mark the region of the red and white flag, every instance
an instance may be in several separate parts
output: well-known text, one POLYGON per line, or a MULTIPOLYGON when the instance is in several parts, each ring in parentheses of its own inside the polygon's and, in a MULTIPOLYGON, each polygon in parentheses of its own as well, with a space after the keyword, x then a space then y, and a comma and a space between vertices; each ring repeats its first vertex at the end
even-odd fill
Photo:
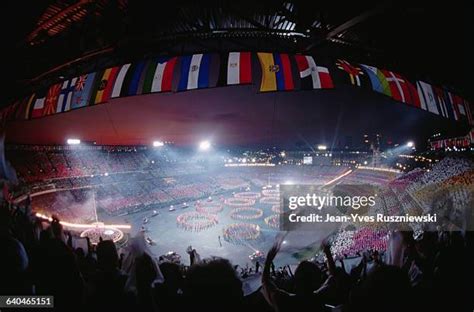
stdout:
POLYGON ((171 91, 172 87, 173 74, 175 66, 177 62, 177 57, 170 58, 159 58, 156 67, 151 87, 151 90, 143 90, 143 92, 164 92, 171 91))
POLYGON ((312 56, 302 55, 296 55, 295 57, 301 80, 301 89, 313 89, 334 88, 334 84, 327 68, 321 66, 317 66, 312 56))
POLYGON ((218 85, 227 85, 250 84, 252 81, 251 58, 251 52, 231 52, 227 55, 221 55, 221 66, 218 85))
POLYGON ((44 107, 45 105, 45 97, 43 96, 41 97, 37 97, 35 101, 32 109, 31 116, 33 118, 37 118, 43 116, 44 107))
POLYGON ((397 73, 391 71, 385 70, 381 70, 385 77, 389 85, 390 90, 392 98, 396 100, 416 107, 420 107, 421 103, 420 102, 420 98, 414 85, 404 77, 397 73))

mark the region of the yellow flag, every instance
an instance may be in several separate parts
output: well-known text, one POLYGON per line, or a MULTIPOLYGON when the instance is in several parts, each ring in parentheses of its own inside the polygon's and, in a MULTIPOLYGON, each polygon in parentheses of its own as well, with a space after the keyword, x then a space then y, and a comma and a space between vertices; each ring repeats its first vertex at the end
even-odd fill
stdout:
POLYGON ((261 92, 272 91, 277 91, 276 72, 276 67, 273 55, 272 53, 257 53, 261 66, 262 71, 262 75, 260 89, 261 92))

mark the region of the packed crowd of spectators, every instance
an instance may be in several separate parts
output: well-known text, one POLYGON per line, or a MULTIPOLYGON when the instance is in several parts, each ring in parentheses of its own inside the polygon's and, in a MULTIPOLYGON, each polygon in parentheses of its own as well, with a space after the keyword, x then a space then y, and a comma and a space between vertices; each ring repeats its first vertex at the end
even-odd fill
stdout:
POLYGON ((349 267, 344 257, 334 257, 335 247, 324 241, 322 247, 326 261, 303 261, 293 270, 287 265, 274 269, 284 237, 278 237, 265 259, 251 267, 242 268, 232 265, 231 259, 215 258, 202 259, 195 249, 189 248, 190 267, 156 258, 149 250, 143 236, 132 238, 127 246, 119 249, 110 241, 102 240, 95 247, 89 243, 79 245, 71 234, 65 232, 56 218, 49 224, 34 219, 29 213, 29 207, 14 207, 3 204, 0 210, 0 243, 3 248, 0 266, 0 293, 11 295, 53 295, 56 311, 287 311, 462 311, 472 311, 473 303, 469 285, 473 278, 472 253, 472 232, 425 232, 415 240, 412 232, 395 232, 387 234, 386 250, 365 252, 353 267, 349 267), (261 279, 261 285, 244 295, 243 286, 247 279, 261 279))
POLYGON ((141 148, 124 148, 116 150, 103 146, 83 147, 75 149, 63 147, 34 146, 27 148, 13 148, 7 149, 7 158, 11 160, 13 166, 16 170, 20 179, 25 182, 30 183, 69 178, 103 176, 104 173, 124 173, 146 171, 153 171, 157 172, 161 175, 185 174, 196 173, 201 170, 197 165, 186 166, 181 163, 178 164, 164 155, 159 154, 154 151, 141 148))
MULTIPOLYGON (((91 200, 93 191, 97 208, 102 209, 110 215, 129 213, 142 210, 152 205, 156 208, 199 199, 224 193, 228 191, 247 189, 251 184, 264 187, 270 182, 276 185, 294 179, 302 183, 311 183, 320 184, 328 181, 347 169, 329 166, 309 167, 286 166, 267 168, 241 168, 217 169, 205 171, 198 163, 163 163, 152 170, 144 170, 124 172, 107 172, 105 168, 98 174, 59 178, 44 181, 40 184, 32 182, 30 185, 31 191, 48 190, 55 193, 34 197, 33 206, 39 206, 43 212, 47 206, 51 207, 51 212, 69 220, 70 216, 78 213, 68 213, 65 208, 57 209, 53 207, 69 205, 56 205, 55 197, 62 198, 66 197, 74 199, 69 206, 74 206, 91 200), (69 193, 78 194, 71 197, 69 193)), ((118 153, 104 154, 110 162, 124 163, 126 159, 142 159, 146 156, 137 156, 140 152, 127 151, 118 153)))
POLYGON ((474 164, 472 160, 461 158, 448 158, 448 157, 436 162, 429 170, 416 169, 404 174, 393 180, 388 184, 388 189, 394 194, 399 206, 408 210, 416 207, 425 212, 441 212, 459 215, 465 213, 466 209, 474 204, 474 164))
POLYGON ((375 230, 367 228, 362 228, 357 230, 342 230, 337 233, 333 239, 332 250, 333 255, 338 258, 355 257, 360 255, 361 251, 367 250, 380 252, 385 251, 387 247, 388 237, 387 231, 379 230, 375 230))
POLYGON ((380 171, 368 169, 355 169, 351 174, 344 177, 342 182, 349 184, 361 184, 359 183, 368 184, 381 185, 385 186, 386 185, 395 178, 397 177, 397 173, 393 172, 385 171, 380 171))

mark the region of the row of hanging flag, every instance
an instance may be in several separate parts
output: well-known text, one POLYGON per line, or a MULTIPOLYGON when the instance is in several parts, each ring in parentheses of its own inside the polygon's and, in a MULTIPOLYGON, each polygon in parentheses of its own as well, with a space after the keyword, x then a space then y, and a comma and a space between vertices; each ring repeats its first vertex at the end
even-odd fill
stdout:
POLYGON ((251 84, 260 79, 259 92, 303 90, 332 89, 339 83, 347 83, 360 88, 367 88, 390 97, 396 101, 457 121, 466 121, 473 125, 472 110, 468 101, 444 88, 432 85, 422 81, 411 81, 402 75, 394 72, 363 64, 357 64, 338 59, 334 64, 323 66, 317 62, 313 56, 296 54, 276 53, 231 52, 224 54, 203 53, 177 57, 160 57, 117 66, 78 76, 52 85, 44 90, 40 90, 9 105, 0 112, 0 118, 4 121, 33 119, 107 102, 114 98, 160 92, 176 92, 222 86, 251 84))

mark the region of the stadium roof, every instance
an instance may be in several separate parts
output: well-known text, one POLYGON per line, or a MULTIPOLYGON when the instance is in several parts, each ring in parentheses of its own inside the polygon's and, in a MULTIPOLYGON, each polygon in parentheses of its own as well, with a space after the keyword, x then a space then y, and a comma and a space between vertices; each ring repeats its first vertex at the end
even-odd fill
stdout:
POLYGON ((16 18, 14 22, 4 19, 2 29, 4 41, 2 45, 5 57, 2 78, 3 93, 0 98, 4 102, 31 87, 40 84, 45 84, 91 68, 156 54, 179 54, 197 51, 242 49, 257 50, 275 50, 297 52, 321 52, 335 57, 340 56, 389 68, 408 74, 416 74, 421 79, 430 79, 451 86, 463 93, 472 92, 469 84, 472 71, 473 5, 470 1, 452 1, 448 3, 437 1, 275 1, 139 1, 117 0, 69 0, 27 1, 21 0, 9 3, 10 8, 2 12, 16 18))

